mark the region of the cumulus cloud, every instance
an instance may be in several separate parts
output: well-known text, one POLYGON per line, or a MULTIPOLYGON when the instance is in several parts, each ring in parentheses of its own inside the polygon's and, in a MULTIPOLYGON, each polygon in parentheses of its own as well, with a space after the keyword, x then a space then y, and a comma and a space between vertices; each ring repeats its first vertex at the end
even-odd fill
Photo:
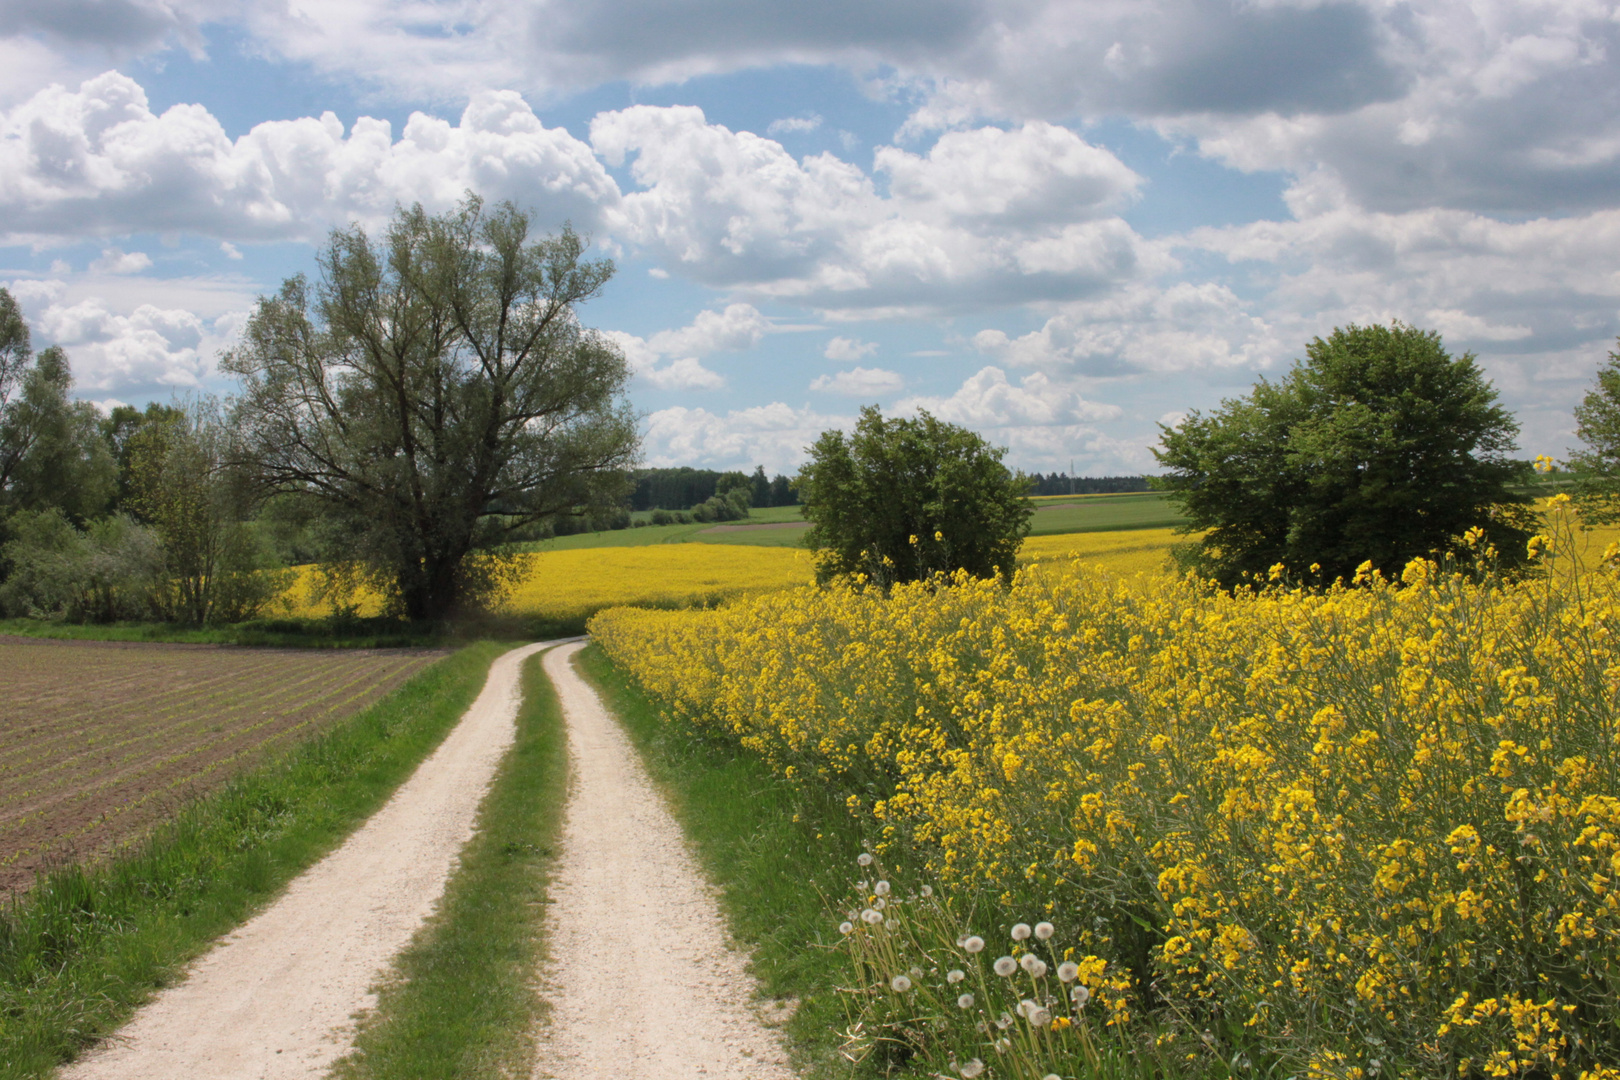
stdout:
POLYGON ((827 359, 842 363, 857 361, 875 353, 879 346, 875 343, 865 342, 857 338, 835 336, 826 345, 823 354, 827 359))
POLYGON ((996 366, 987 366, 967 379, 955 393, 948 397, 919 396, 906 399, 896 406, 901 411, 925 410, 942 419, 978 430, 1083 424, 1116 419, 1123 414, 1118 406, 1090 401, 1041 372, 1030 373, 1015 385, 1008 380, 1004 371, 996 366))
POLYGON ((603 214, 612 233, 662 256, 700 282, 808 304, 835 313, 932 312, 1103 292, 1145 271, 1152 252, 1111 209, 1134 188, 1135 175, 1110 154, 1048 125, 1028 125, 1015 131, 951 133, 925 158, 902 151, 880 153, 876 167, 899 178, 888 197, 879 194, 869 174, 827 153, 795 160, 772 140, 710 123, 697 107, 636 107, 598 115, 591 123, 591 144, 609 165, 628 165, 636 187, 603 214))
POLYGON ((22 278, 3 283, 17 300, 32 328, 35 346, 60 345, 68 351, 79 393, 136 400, 144 395, 162 397, 176 391, 207 388, 214 373, 214 357, 234 342, 253 299, 240 282, 170 281, 148 278, 97 277, 93 274, 73 280, 58 278, 22 278))
POLYGON ((446 209, 471 188, 491 198, 511 198, 538 211, 542 223, 572 218, 587 228, 596 222, 599 208, 616 200, 617 187, 588 148, 561 129, 546 129, 516 92, 489 92, 475 96, 455 123, 413 112, 397 141, 388 122, 363 117, 347 130, 335 115, 262 123, 234 142, 203 106, 181 104, 155 115, 139 83, 111 71, 70 90, 54 85, 0 115, 0 204, 5 213, 9 242, 137 231, 185 231, 232 240, 318 239, 333 225, 384 221, 398 203, 446 209))
POLYGON ((849 370, 821 376, 811 382, 809 388, 813 391, 828 392, 845 396, 870 398, 884 395, 899 390, 903 385, 903 379, 898 373, 882 369, 858 367, 849 370))
POLYGON ((853 417, 824 414, 775 402, 766 405, 718 414, 699 408, 672 407, 654 412, 648 418, 642 445, 647 462, 651 466, 697 465, 721 468, 749 468, 762 463, 769 472, 794 472, 804 458, 804 451, 823 431, 834 428, 847 429, 853 426, 853 417))
POLYGON ((701 312, 685 327, 659 331, 645 339, 623 331, 609 331, 606 335, 622 349, 633 370, 652 384, 662 389, 716 389, 724 385, 724 378, 703 366, 699 358, 721 351, 743 351, 757 346, 767 334, 804 329, 798 326, 785 326, 774 323, 750 304, 734 302, 721 311, 707 310, 701 312), (663 368, 658 366, 662 359, 675 358, 663 368))
POLYGON ((125 274, 136 273, 152 266, 152 259, 143 252, 133 252, 127 253, 116 247, 111 247, 103 250, 101 257, 90 264, 91 272, 114 274, 125 274))

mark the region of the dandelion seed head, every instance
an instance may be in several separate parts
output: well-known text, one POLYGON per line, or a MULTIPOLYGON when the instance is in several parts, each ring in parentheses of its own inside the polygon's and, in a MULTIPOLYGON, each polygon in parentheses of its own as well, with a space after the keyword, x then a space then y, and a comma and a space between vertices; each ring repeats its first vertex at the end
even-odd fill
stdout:
POLYGON ((839 928, 840 934, 847 935, 851 933, 854 927, 852 922, 848 921, 845 921, 840 924, 839 928))
POLYGON ((877 897, 885 897, 889 895, 891 891, 890 883, 884 880, 879 880, 874 884, 873 891, 877 897))
POLYGON ((1003 977, 1010 977, 1017 969, 1017 962, 1010 956, 1004 956, 997 959, 994 963, 993 968, 996 974, 1003 977))
POLYGON ((1044 1007, 1037 1006, 1026 1014, 1026 1018, 1033 1027, 1044 1028, 1051 1026, 1052 1018, 1050 1011, 1044 1007))
POLYGON ((1026 953, 1026 957, 1022 958, 1021 965, 1030 975, 1036 978, 1044 977, 1048 971, 1048 965, 1042 959, 1026 953))
POLYGON ((931 898, 933 895, 933 890, 931 886, 925 884, 919 889, 920 895, 924 898, 931 898))
POLYGON ((890 982, 891 989, 899 993, 903 993, 909 991, 912 987, 912 981, 907 975, 897 975, 890 982))
POLYGON ((920 980, 924 975, 923 971, 919 966, 914 966, 909 969, 908 974, 915 980, 920 980))
POLYGON ((1022 923, 1018 923, 1012 927, 1011 936, 1014 941, 1023 941, 1028 939, 1032 933, 1031 928, 1028 924, 1022 923))
POLYGON ((976 954, 982 951, 985 947, 985 943, 983 939, 975 935, 967 937, 963 943, 963 947, 965 951, 971 954, 976 954))
POLYGON ((1076 986, 1071 992, 1070 997, 1077 1007, 1084 1007, 1090 999, 1091 994, 1089 990, 1085 985, 1081 984, 1076 986))
POLYGON ((978 1058, 974 1058, 960 1066, 960 1074, 968 1080, 973 1080, 983 1074, 985 1067, 983 1063, 978 1058))
POLYGON ((888 918, 884 920, 884 928, 892 930, 898 928, 898 921, 893 918, 888 918))
POLYGON ((868 924, 875 925, 881 922, 883 918, 881 913, 871 908, 861 911, 861 919, 868 924))
POLYGON ((1066 983, 1074 981, 1077 977, 1078 973, 1078 966, 1072 962, 1063 962, 1057 969, 1056 975, 1062 982, 1066 983))
POLYGON ((885 909, 887 906, 887 901, 885 897, 879 894, 874 900, 872 904, 873 908, 880 911, 885 909))
POLYGON ((873 863, 874 859, 870 853, 863 852, 858 855, 857 860, 858 865, 864 867, 869 866, 873 863))
POLYGON ((1033 931, 1035 936, 1042 941, 1050 940, 1053 936, 1055 932, 1055 928, 1052 923, 1044 921, 1036 924, 1033 931))
POLYGON ((947 973, 947 982, 953 985, 963 981, 966 977, 964 972, 960 969, 953 969, 947 973))
POLYGON ((963 993, 957 999, 957 1004, 959 1008, 964 1010, 972 1008, 975 999, 973 993, 963 993))

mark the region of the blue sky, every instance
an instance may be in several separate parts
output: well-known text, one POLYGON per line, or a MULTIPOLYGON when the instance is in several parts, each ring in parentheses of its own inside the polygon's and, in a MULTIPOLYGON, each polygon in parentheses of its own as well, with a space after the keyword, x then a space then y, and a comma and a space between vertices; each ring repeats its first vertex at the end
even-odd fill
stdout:
POLYGON ((1563 454, 1573 441, 1570 412, 1620 331, 1620 14, 1616 1, 1384 0, 903 0, 806 4, 784 0, 285 0, 0 0, 0 278, 22 302, 39 343, 66 346, 84 398, 134 403, 232 387, 214 368, 258 296, 292 273, 313 273, 316 248, 333 226, 380 226, 397 203, 447 209, 467 189, 527 207, 546 231, 568 219, 619 265, 615 280, 581 314, 625 350, 648 463, 793 470, 812 438, 872 402, 901 414, 924 408, 986 434, 1023 469, 1104 474, 1150 471, 1157 427, 1287 369, 1311 338, 1346 323, 1400 319, 1440 331, 1454 352, 1474 352, 1522 423, 1524 452, 1563 454))

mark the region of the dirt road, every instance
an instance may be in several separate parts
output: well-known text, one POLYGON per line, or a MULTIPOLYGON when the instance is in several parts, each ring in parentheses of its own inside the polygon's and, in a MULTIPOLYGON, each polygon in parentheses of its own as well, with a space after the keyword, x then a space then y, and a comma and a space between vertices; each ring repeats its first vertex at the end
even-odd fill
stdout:
POLYGON ((580 645, 565 645, 551 651, 542 662, 562 701, 568 726, 573 776, 558 874, 552 887, 547 929, 550 962, 544 974, 544 991, 552 1006, 549 1021, 540 1034, 537 1077, 561 1080, 662 1080, 698 1076, 731 1080, 790 1080, 780 1040, 756 1015, 744 957, 730 947, 714 895, 687 851, 681 830, 649 780, 627 738, 569 661, 580 645))
POLYGON ((162 992, 107 1044, 61 1074, 65 1080, 275 1080, 321 1076, 350 1046, 352 1015, 376 1003, 370 987, 427 916, 440 895, 460 849, 472 832, 477 808, 500 759, 514 738, 521 661, 552 642, 516 648, 495 660, 483 690, 461 722, 383 808, 337 850, 293 882, 284 895, 197 961, 180 983, 162 992))

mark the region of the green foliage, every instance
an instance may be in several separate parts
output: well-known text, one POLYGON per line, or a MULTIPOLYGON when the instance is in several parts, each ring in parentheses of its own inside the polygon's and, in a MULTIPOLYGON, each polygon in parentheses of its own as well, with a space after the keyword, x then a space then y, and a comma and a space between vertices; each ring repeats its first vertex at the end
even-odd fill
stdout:
POLYGON ((76 528, 57 507, 16 513, 8 524, 11 535, 0 558, 10 569, 0 588, 0 612, 7 616, 101 623, 142 618, 151 614, 154 594, 161 586, 164 568, 162 551, 154 533, 122 514, 93 521, 84 532, 76 528))
POLYGON ((1607 361, 1596 373, 1596 384, 1573 411, 1577 424, 1576 434, 1590 449, 1571 452, 1569 463, 1576 473, 1571 493, 1585 521, 1592 524, 1604 524, 1620 521, 1620 352, 1609 352, 1607 361))
POLYGON ((202 403, 177 416, 143 425, 129 440, 129 507, 151 525, 161 542, 164 572, 152 602, 162 619, 199 625, 214 622, 238 622, 254 617, 288 586, 288 572, 273 570, 274 559, 260 533, 245 521, 241 487, 228 466, 229 433, 218 411, 202 403))
POLYGON ((117 469, 101 433, 101 421, 93 405, 69 398, 73 380, 68 355, 56 346, 31 356, 29 331, 11 294, 0 288, 0 515, 11 510, 40 510, 55 507, 79 522, 103 513, 112 497, 117 469))
POLYGON ((1188 517, 1187 532, 1207 531, 1192 560, 1200 571, 1228 588, 1281 562, 1293 578, 1324 583, 1352 575, 1363 561, 1395 574, 1413 557, 1461 553, 1461 534, 1480 527, 1507 567, 1522 563, 1534 522, 1528 498, 1508 488, 1529 478, 1529 466, 1510 458, 1518 428, 1469 353, 1453 359, 1436 334, 1395 322, 1389 326, 1348 326, 1307 345, 1307 357, 1276 384, 1263 379, 1245 398, 1227 400, 1213 415, 1194 412, 1175 429, 1165 428, 1156 457, 1169 472, 1158 483, 1188 517))
POLYGON ((805 543, 818 552, 818 573, 823 579, 838 574, 861 574, 883 586, 963 569, 976 576, 1011 575, 1019 545, 1028 532, 1033 506, 1024 496, 1028 478, 1011 472, 1000 462, 1005 450, 993 448, 976 434, 922 412, 917 419, 884 419, 876 407, 865 407, 851 437, 835 430, 820 435, 796 481, 806 517, 812 524, 805 543))
POLYGON ((398 212, 379 244, 358 227, 334 232, 320 260, 321 280, 313 287, 300 277, 286 281, 278 295, 261 299, 238 346, 221 364, 243 381, 234 420, 241 442, 240 460, 262 489, 314 501, 334 524, 326 557, 364 561, 401 613, 415 620, 439 620, 476 605, 502 585, 499 561, 484 552, 540 521, 619 507, 637 451, 636 420, 622 398, 629 371, 620 350, 578 321, 575 307, 598 294, 614 269, 609 261, 584 261, 584 242, 570 230, 530 243, 528 217, 507 203, 489 213, 471 196, 457 212, 432 217, 418 207, 398 212))

